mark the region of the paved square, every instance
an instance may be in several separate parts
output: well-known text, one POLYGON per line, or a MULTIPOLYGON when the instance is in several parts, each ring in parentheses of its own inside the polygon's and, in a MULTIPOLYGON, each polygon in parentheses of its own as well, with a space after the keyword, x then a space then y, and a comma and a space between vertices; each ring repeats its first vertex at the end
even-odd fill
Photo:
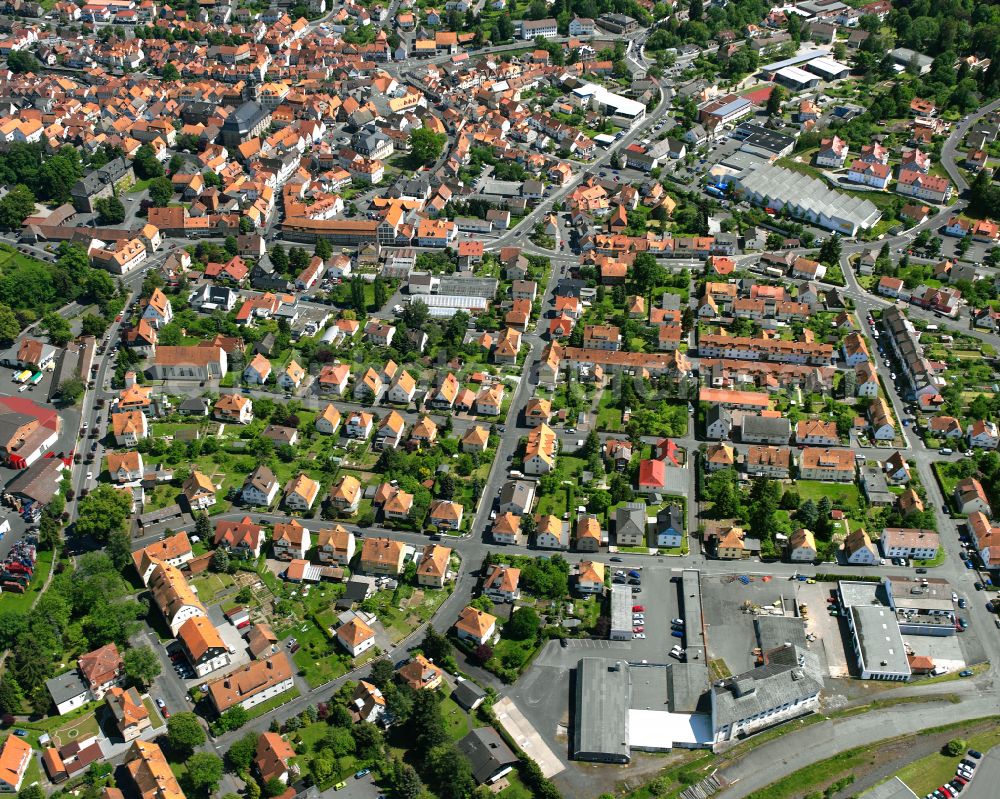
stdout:
POLYGON ((550 778, 564 770, 563 764, 542 739, 539 734, 509 698, 505 697, 494 703, 494 710, 500 723, 511 737, 524 752, 538 764, 544 776, 550 778))

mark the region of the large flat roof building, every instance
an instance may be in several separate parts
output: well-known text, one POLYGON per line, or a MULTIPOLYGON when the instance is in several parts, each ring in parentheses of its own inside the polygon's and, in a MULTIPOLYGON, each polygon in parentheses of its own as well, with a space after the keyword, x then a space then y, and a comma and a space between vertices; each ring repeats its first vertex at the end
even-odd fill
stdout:
POLYGON ((813 223, 821 227, 854 237, 861 230, 872 228, 881 219, 881 212, 871 201, 833 190, 820 180, 778 166, 762 165, 735 177, 736 186, 748 201, 777 211, 785 209, 793 216, 813 223))
POLYGON ((593 657, 580 659, 577 664, 575 690, 575 718, 571 755, 574 759, 600 762, 629 763, 632 749, 647 751, 666 751, 672 748, 701 748, 711 744, 710 718, 707 713, 678 712, 671 705, 671 676, 685 669, 685 664, 635 663, 593 657))
POLYGON ((861 679, 875 679, 895 681, 909 681, 911 671, 896 615, 891 608, 866 605, 858 605, 849 608, 848 623, 852 633, 852 641, 861 679))
POLYGON ((815 59, 829 56, 829 51, 821 49, 810 49, 799 53, 789 58, 767 64, 761 67, 761 71, 765 73, 774 73, 784 68, 803 65, 815 59))
POLYGON ((627 666, 624 662, 593 658, 583 658, 578 662, 576 671, 575 716, 571 754, 574 759, 618 763, 628 763, 631 759, 628 737, 628 710, 630 703, 630 691, 627 666))
POLYGON ((819 76, 795 66, 788 66, 776 71, 774 75, 775 80, 795 90, 801 90, 817 86, 820 80, 819 76))

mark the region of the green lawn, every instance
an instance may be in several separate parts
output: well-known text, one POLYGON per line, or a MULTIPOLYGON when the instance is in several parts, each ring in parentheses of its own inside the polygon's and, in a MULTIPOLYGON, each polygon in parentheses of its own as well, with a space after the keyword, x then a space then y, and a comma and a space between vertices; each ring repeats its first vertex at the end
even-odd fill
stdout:
POLYGON ((216 603, 220 594, 232 588, 235 583, 234 579, 231 575, 212 572, 205 572, 190 579, 191 586, 196 589, 197 593, 203 604, 207 606, 216 603))
POLYGON ((394 644, 404 639, 420 625, 431 618, 453 589, 450 585, 446 589, 419 588, 402 583, 395 591, 384 591, 376 593, 367 602, 374 606, 373 610, 394 644))
POLYGON ((878 757, 877 751, 869 747, 858 747, 799 770, 759 791, 750 794, 748 799, 795 799, 810 794, 810 789, 822 787, 832 783, 842 775, 849 775, 854 768, 868 761, 878 757))
MULTIPOLYGON (((901 770, 897 775, 903 781, 919 796, 924 796, 954 777, 956 766, 963 755, 956 757, 949 757, 939 752, 918 760, 901 770)), ((969 747, 985 753, 1000 743, 1000 729, 967 738, 969 747)))
POLYGON ((60 729, 67 729, 71 726, 79 723, 86 726, 86 717, 93 718, 95 712, 102 704, 98 702, 88 702, 88 703, 62 716, 54 716, 34 721, 19 722, 18 726, 28 731, 27 742, 37 748, 39 736, 46 733, 52 736, 60 729))
POLYGON ((945 562, 946 554, 944 547, 940 547, 935 558, 928 560, 920 560, 914 561, 913 565, 917 567, 936 567, 941 565, 945 562))
POLYGON ((959 479, 950 463, 934 463, 933 466, 935 474, 938 479, 942 491, 947 502, 950 502, 959 479))
POLYGON ((811 165, 811 156, 805 153, 795 156, 802 158, 802 161, 798 161, 791 157, 785 157, 778 159, 777 165, 822 181, 826 185, 826 180, 821 170, 811 165))
POLYGON ((456 742, 465 736, 469 731, 470 726, 468 714, 449 696, 443 699, 441 703, 441 712, 446 724, 449 735, 456 742))
POLYGON ((143 697, 143 704, 147 711, 154 729, 156 729, 163 726, 164 722, 153 700, 149 696, 143 697))
POLYGON ((622 430, 622 418, 623 414, 620 408, 614 407, 615 397, 611 391, 605 391, 600 400, 596 424, 597 430, 603 430, 617 432, 622 430))
POLYGON ((82 740, 92 736, 100 735, 100 728, 96 716, 96 709, 79 718, 67 723, 50 733, 57 746, 63 746, 77 740, 82 740))
POLYGON ((577 598, 573 600, 573 616, 581 620, 583 627, 591 631, 596 625, 601 613, 601 602, 592 596, 587 598, 577 598))
POLYGON ((349 670, 351 662, 349 655, 327 638, 323 631, 311 620, 306 620, 295 629, 293 634, 301 646, 293 655, 294 662, 303 673, 311 688, 341 676, 349 670))
POLYGON ((127 193, 131 194, 138 193, 148 190, 150 185, 155 178, 149 178, 151 179, 138 180, 129 188, 127 193))
POLYGON ((855 508, 860 492, 854 483, 837 483, 807 480, 798 480, 794 482, 793 490, 798 493, 802 501, 812 499, 817 502, 824 497, 828 497, 834 506, 855 508))
POLYGON ((250 721, 255 719, 299 697, 300 693, 298 689, 294 687, 293 688, 265 702, 250 709, 248 713, 250 721))
POLYGON ((515 677, 527 665, 537 649, 536 642, 532 640, 524 641, 517 641, 501 637, 493 648, 493 656, 486 664, 486 668, 495 673, 506 681, 513 682, 515 677))
POLYGON ((516 770, 507 774, 505 777, 509 785, 497 795, 497 799, 532 799, 534 795, 522 782, 516 770))

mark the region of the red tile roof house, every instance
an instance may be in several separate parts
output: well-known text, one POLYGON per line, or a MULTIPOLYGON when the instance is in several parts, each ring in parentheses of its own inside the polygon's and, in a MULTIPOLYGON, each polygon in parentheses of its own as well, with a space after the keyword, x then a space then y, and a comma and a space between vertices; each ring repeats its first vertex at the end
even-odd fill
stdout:
POLYGON ((925 201, 940 204, 947 202, 951 196, 953 189, 949 180, 942 177, 926 175, 914 170, 902 170, 899 175, 896 186, 896 191, 903 195, 916 197, 925 201))

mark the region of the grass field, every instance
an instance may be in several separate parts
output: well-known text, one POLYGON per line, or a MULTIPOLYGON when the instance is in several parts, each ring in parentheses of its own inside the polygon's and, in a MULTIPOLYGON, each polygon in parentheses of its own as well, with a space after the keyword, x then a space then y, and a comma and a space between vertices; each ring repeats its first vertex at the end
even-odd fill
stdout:
MULTIPOLYGON (((956 767, 963 755, 950 757, 939 752, 914 762, 899 772, 897 776, 904 782, 919 796, 924 796, 954 777, 956 767)), ((984 752, 1000 744, 1000 729, 967 738, 969 747, 984 752)))
POLYGON ((465 736, 469 731, 470 727, 469 718, 465 711, 449 696, 442 700, 441 705, 441 710, 450 738, 456 742, 465 736))
POLYGON ((300 649, 293 654, 293 661, 303 673, 311 688, 343 675, 349 668, 346 653, 335 650, 334 645, 317 626, 312 620, 305 620, 293 633, 300 645, 300 649))
POLYGON ((153 728, 156 729, 163 726, 164 722, 153 700, 149 696, 143 697, 143 704, 149 715, 153 728))
POLYGON ((807 480, 796 480, 794 484, 794 489, 799 495, 802 501, 812 499, 817 503, 823 496, 828 497, 834 506, 855 508, 859 495, 859 491, 856 485, 852 483, 835 483, 807 480))
POLYGON ((401 585, 394 591, 377 592, 371 599, 377 604, 376 614, 393 643, 397 643, 405 638, 421 624, 433 616, 437 609, 450 593, 450 589, 415 588, 408 585, 401 585))
POLYGON ((234 586, 234 579, 231 575, 211 572, 206 572, 191 579, 190 583, 196 590, 203 604, 210 605, 218 601, 219 595, 234 586))
POLYGON ((250 721, 257 718, 299 697, 301 692, 295 687, 277 696, 250 709, 248 713, 250 721))
POLYGON ((96 711, 92 711, 86 715, 65 724, 51 733, 53 740, 57 746, 63 746, 77 740, 81 740, 100 734, 100 728, 96 716, 96 711))

